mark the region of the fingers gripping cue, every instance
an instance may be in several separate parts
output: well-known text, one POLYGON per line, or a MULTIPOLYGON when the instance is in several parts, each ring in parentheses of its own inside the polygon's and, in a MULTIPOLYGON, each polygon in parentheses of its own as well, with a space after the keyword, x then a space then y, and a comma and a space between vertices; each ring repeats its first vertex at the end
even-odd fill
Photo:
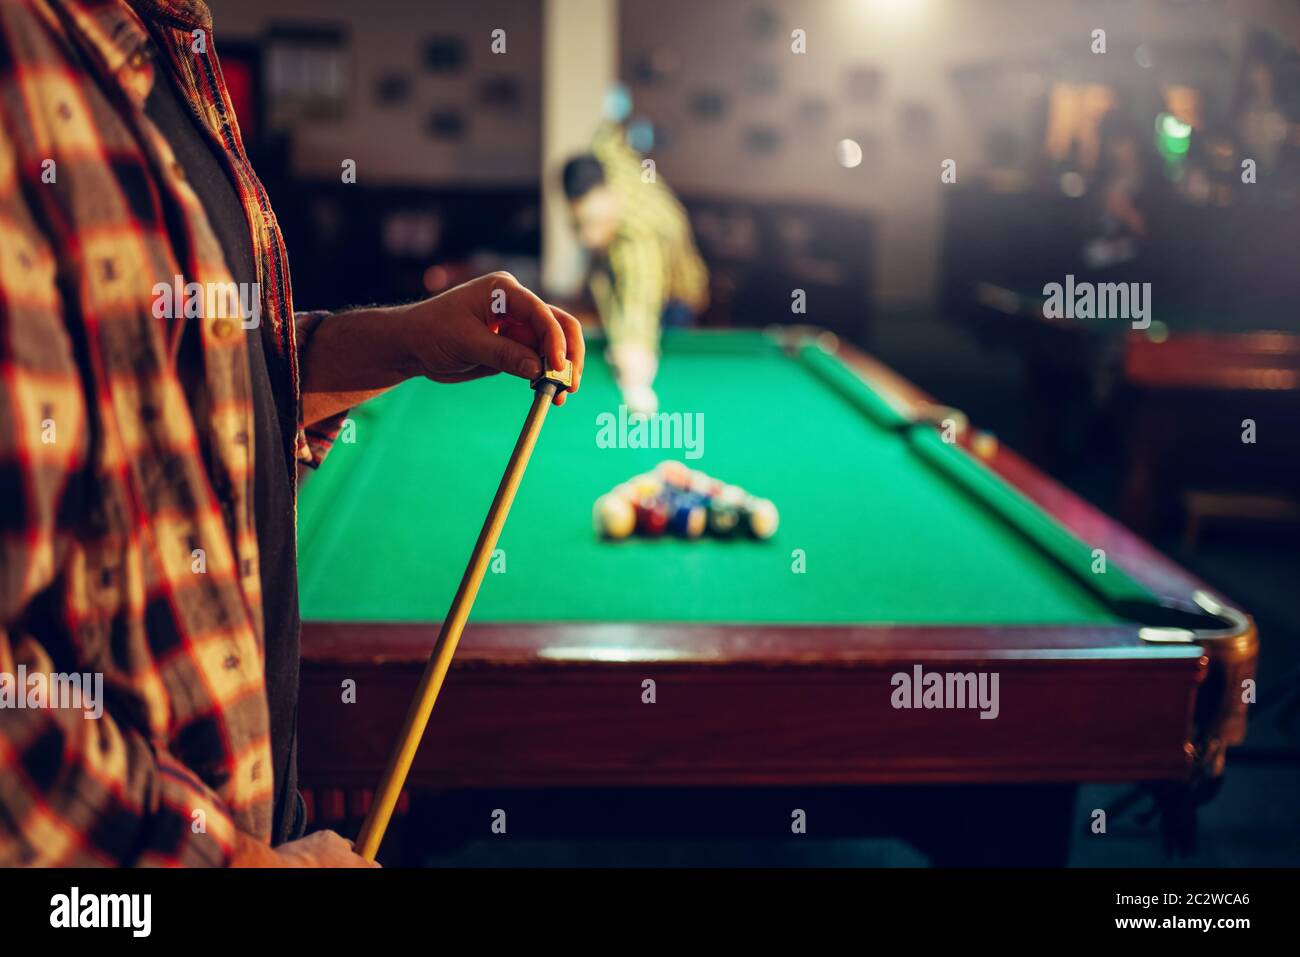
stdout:
POLYGON ((399 736, 375 794, 374 800, 356 841, 356 852, 368 860, 374 860, 408 774, 480 586, 553 398, 558 392, 572 387, 572 363, 566 361, 563 369, 554 369, 543 359, 544 372, 532 384, 535 391, 534 399, 447 615, 442 625, 399 736))

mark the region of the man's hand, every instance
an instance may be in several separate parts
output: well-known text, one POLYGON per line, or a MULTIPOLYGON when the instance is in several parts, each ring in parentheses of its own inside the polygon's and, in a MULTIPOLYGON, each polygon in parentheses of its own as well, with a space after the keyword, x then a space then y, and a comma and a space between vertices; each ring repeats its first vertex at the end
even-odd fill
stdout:
MULTIPOLYGON (((303 424, 310 425, 360 403, 418 374, 442 382, 463 382, 502 371, 531 380, 540 374, 539 351, 557 368, 567 359, 573 363, 573 390, 578 390, 586 350, 579 322, 564 310, 546 304, 508 273, 498 272, 474 279, 433 298, 408 305, 379 309, 362 309, 329 315, 315 330, 303 357, 303 424)), ((558 392, 554 401, 558 405, 565 402, 568 392, 558 392)))
POLYGON ((377 863, 367 860, 356 853, 352 843, 332 830, 321 830, 309 834, 298 840, 283 844, 274 849, 283 867, 325 868, 371 868, 380 867, 377 863))
MULTIPOLYGON (((423 375, 440 382, 462 382, 502 372, 532 380, 542 373, 538 353, 544 355, 553 368, 562 368, 566 360, 573 363, 573 392, 578 389, 585 357, 585 346, 579 321, 565 311, 544 302, 507 272, 497 272, 469 281, 434 298, 404 307, 409 313, 403 323, 412 355, 418 360, 423 375)), ((563 405, 567 392, 556 394, 555 404, 563 405)))
POLYGON ((232 865, 236 867, 299 868, 378 868, 379 864, 367 860, 355 852, 352 843, 333 831, 323 830, 311 833, 300 839, 273 848, 250 836, 241 834, 232 865))

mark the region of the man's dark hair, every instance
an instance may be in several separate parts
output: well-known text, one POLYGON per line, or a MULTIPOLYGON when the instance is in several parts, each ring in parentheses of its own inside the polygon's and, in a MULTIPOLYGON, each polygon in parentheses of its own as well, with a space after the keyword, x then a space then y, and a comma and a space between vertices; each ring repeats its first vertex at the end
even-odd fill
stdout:
POLYGON ((579 199, 595 187, 604 183, 605 179, 603 168, 600 162, 593 154, 588 153, 573 157, 565 164, 562 174, 563 189, 568 200, 579 199))

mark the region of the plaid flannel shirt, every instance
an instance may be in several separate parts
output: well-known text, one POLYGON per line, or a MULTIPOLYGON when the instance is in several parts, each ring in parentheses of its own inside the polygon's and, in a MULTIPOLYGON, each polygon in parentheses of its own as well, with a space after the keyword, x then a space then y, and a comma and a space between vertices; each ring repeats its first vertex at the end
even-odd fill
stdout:
MULTIPOLYGON (((155 318, 154 284, 180 274, 187 282, 232 283, 219 243, 168 144, 143 113, 152 83, 171 72, 232 172, 248 218, 261 292, 261 319, 274 335, 268 358, 274 389, 300 410, 298 356, 318 316, 293 318, 286 254, 267 196, 249 164, 215 54, 208 8, 196 0, 5 0, 0 5, 0 674, 103 673, 103 717, 88 719, 77 708, 0 709, 0 864, 225 864, 232 854, 238 829, 264 839, 270 834, 273 788, 262 652, 262 611, 252 499, 252 405, 246 336, 238 317, 155 318), (200 346, 183 352, 179 341, 187 323, 200 346), (188 370, 181 354, 198 356, 188 370)), ((293 452, 300 461, 319 461, 341 418, 307 436, 300 427, 293 452)))

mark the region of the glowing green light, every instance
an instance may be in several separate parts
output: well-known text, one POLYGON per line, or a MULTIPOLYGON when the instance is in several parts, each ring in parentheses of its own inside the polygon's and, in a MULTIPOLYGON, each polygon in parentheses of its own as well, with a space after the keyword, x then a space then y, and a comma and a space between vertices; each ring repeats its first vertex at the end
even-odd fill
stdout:
POLYGON ((1168 159, 1180 158, 1189 151, 1192 127, 1168 113, 1160 113, 1156 119, 1155 126, 1155 137, 1157 150, 1168 159))
POLYGON ((1191 136, 1192 129, 1190 125, 1179 120, 1171 114, 1163 113, 1157 117, 1158 126, 1163 135, 1173 138, 1185 139, 1191 136))

